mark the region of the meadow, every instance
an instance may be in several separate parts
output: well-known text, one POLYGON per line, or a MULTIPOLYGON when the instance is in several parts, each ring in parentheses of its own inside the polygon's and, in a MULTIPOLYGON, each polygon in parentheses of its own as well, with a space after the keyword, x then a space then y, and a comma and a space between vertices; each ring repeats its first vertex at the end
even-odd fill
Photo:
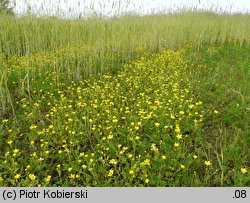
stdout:
POLYGON ((128 15, 113 18, 61 19, 54 17, 39 17, 29 16, 17 17, 4 15, 0 15, 0 186, 159 186, 250 186, 250 45, 250 14, 217 14, 209 12, 198 12, 192 11, 173 14, 144 16, 128 15))

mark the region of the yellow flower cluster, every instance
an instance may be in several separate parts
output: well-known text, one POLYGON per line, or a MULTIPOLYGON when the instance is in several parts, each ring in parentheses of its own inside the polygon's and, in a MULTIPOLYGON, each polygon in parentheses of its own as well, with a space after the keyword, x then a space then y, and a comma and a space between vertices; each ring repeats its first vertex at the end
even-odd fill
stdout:
MULTIPOLYGON (((52 89, 53 85, 38 86, 32 93, 35 99, 23 98, 16 102, 21 115, 18 119, 26 124, 22 126, 3 118, 2 122, 6 134, 10 134, 5 141, 7 143, 4 154, 1 158, 3 173, 0 180, 2 185, 8 185, 19 184, 19 186, 48 186, 57 185, 78 186, 84 184, 94 186, 100 186, 108 183, 114 186, 119 185, 157 185, 156 175, 162 173, 165 178, 171 181, 181 168, 182 173, 188 173, 190 165, 194 162, 205 163, 205 167, 212 168, 211 161, 199 159, 192 145, 192 141, 203 120, 202 103, 193 96, 190 90, 190 84, 184 79, 187 64, 183 57, 184 50, 166 50, 158 54, 146 55, 124 66, 123 70, 114 75, 105 74, 98 77, 72 82, 59 83, 58 88, 52 89), (5 181, 6 177, 13 177, 13 181, 5 181)), ((53 83, 58 79, 55 70, 46 73, 53 83)), ((25 60, 16 58, 10 60, 25 60)), ((36 63, 35 57, 32 62, 36 63)))

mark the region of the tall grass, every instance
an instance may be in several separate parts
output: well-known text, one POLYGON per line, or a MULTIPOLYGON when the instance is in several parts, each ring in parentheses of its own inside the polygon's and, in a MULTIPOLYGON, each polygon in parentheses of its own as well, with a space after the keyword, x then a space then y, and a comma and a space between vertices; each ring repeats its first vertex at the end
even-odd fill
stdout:
POLYGON ((1 16, 0 21, 0 41, 1 45, 0 50, 7 56, 15 54, 20 55, 25 55, 36 52, 43 51, 53 50, 70 45, 82 44, 94 47, 99 51, 121 51, 125 55, 129 54, 137 48, 142 46, 147 49, 154 50, 165 48, 178 48, 187 43, 191 43, 197 45, 205 43, 223 42, 227 37, 240 39, 241 40, 250 38, 250 29, 249 27, 250 19, 249 15, 220 15, 212 13, 198 12, 184 12, 186 13, 163 15, 145 16, 141 17, 137 16, 124 16, 119 18, 103 19, 97 18, 77 20, 64 20, 53 17, 49 18, 21 17, 20 18, 1 16))
MULTIPOLYGON (((241 43, 245 40, 250 38, 250 19, 249 15, 220 15, 207 12, 185 12, 176 14, 145 16, 142 17, 129 15, 121 17, 114 17, 109 19, 97 18, 74 20, 65 20, 54 17, 45 17, 37 18, 33 16, 18 17, 8 16, 0 16, 0 44, 1 66, 4 64, 11 69, 11 63, 17 59, 20 66, 22 67, 24 63, 31 63, 35 70, 39 66, 39 73, 41 74, 52 69, 55 70, 67 71, 70 76, 69 80, 105 72, 108 70, 115 71, 119 69, 124 64, 140 56, 142 52, 157 52, 163 49, 170 48, 176 49, 182 47, 187 44, 191 44, 198 47, 203 44, 223 43, 228 38, 238 39, 241 43), (46 67, 43 63, 49 60, 46 67), (35 58, 39 58, 39 60, 31 61, 35 58)), ((12 82, 6 75, 12 75, 6 72, 6 68, 2 67, 0 73, 1 83, 0 87, 1 91, 0 98, 2 109, 6 109, 11 100, 10 96, 7 100, 8 84, 12 82)), ((23 68, 25 73, 14 80, 28 79, 33 75, 23 68)))

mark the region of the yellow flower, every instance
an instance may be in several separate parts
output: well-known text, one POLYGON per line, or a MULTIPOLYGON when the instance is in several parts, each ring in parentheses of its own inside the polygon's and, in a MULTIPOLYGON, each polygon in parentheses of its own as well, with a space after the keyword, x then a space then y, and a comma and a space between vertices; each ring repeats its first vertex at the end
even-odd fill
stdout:
POLYGON ((180 128, 178 124, 177 123, 175 130, 175 131, 178 135, 180 132, 180 128))
POLYGON ((112 119, 113 123, 117 123, 118 121, 118 119, 113 119, 113 121, 112 119))
POLYGON ((180 116, 181 115, 184 115, 185 112, 183 111, 179 111, 180 116))
POLYGON ((2 123, 7 123, 8 121, 8 119, 4 119, 3 121, 2 119, 2 123))
POLYGON ((111 140, 113 137, 113 135, 109 135, 108 134, 107 139, 111 140))
POLYGON ((180 134, 179 134, 176 136, 178 140, 182 139, 182 135, 180 134))
POLYGON ((43 161, 45 159, 41 157, 37 160, 39 161, 43 161))
POLYGON ((130 170, 129 173, 130 175, 134 175, 134 171, 132 170, 130 170))
POLYGON ((146 179, 145 182, 147 185, 149 183, 149 179, 146 179))
POLYGON ((150 159, 145 159, 143 163, 143 165, 146 165, 144 166, 148 165, 149 167, 150 163, 150 159))
POLYGON ((132 154, 128 154, 128 158, 132 158, 134 156, 132 154))
POLYGON ((108 162, 111 164, 116 165, 117 163, 118 162, 114 159, 112 159, 108 162))
POLYGON ((181 169, 185 169, 185 165, 182 164, 180 165, 181 169))
POLYGON ((171 119, 175 119, 175 117, 172 113, 170 116, 171 119))
POLYGON ((160 125, 160 123, 155 123, 155 127, 159 127, 160 125))
POLYGON ((70 174, 69 177, 71 179, 75 179, 76 178, 75 174, 70 174))
POLYGON ((163 160, 166 160, 166 156, 164 154, 162 157, 163 160))
POLYGON ((139 130, 139 126, 135 126, 135 130, 139 130))
POLYGON ((112 177, 114 172, 114 170, 112 168, 110 171, 109 169, 108 177, 112 177))
POLYGON ((29 174, 29 180, 30 178, 33 182, 36 178, 36 176, 34 174, 29 174))
POLYGON ((216 114, 220 113, 216 110, 214 110, 214 113, 216 114))
POLYGON ((83 157, 84 156, 84 152, 81 152, 79 155, 79 157, 83 157))
POLYGON ((18 149, 14 149, 13 152, 15 154, 16 154, 20 151, 18 149))
POLYGON ((50 175, 48 175, 46 179, 46 182, 50 182, 52 176, 50 175))
POLYGON ((11 140, 7 141, 7 144, 11 145, 13 142, 14 141, 11 140))
POLYGON ((194 108, 194 105, 192 104, 190 105, 189 106, 190 109, 194 108))
POLYGON ((20 174, 16 174, 14 177, 16 179, 18 179, 22 176, 20 174))
POLYGON ((205 161, 205 165, 208 166, 210 166, 212 163, 209 161, 205 161))
POLYGON ((155 152, 156 154, 158 151, 158 147, 157 149, 156 144, 153 143, 151 146, 151 151, 155 152))
POLYGON ((174 147, 178 148, 180 145, 179 143, 174 143, 174 147))
POLYGON ((241 172, 244 174, 247 173, 247 169, 245 168, 241 168, 241 172))
POLYGON ((199 157, 197 155, 193 155, 193 158, 196 159, 199 157))
POLYGON ((36 129, 37 127, 37 126, 33 124, 30 126, 30 130, 36 129))

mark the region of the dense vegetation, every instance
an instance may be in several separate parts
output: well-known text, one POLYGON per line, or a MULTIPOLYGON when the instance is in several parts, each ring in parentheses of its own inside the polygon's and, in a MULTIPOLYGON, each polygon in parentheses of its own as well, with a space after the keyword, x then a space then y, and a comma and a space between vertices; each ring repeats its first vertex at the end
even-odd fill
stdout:
POLYGON ((0 21, 0 186, 249 186, 250 148, 250 68, 249 48, 250 30, 250 15, 218 15, 211 13, 188 12, 178 14, 147 16, 141 17, 135 16, 107 19, 64 20, 53 18, 17 17, 2 15, 0 21))

